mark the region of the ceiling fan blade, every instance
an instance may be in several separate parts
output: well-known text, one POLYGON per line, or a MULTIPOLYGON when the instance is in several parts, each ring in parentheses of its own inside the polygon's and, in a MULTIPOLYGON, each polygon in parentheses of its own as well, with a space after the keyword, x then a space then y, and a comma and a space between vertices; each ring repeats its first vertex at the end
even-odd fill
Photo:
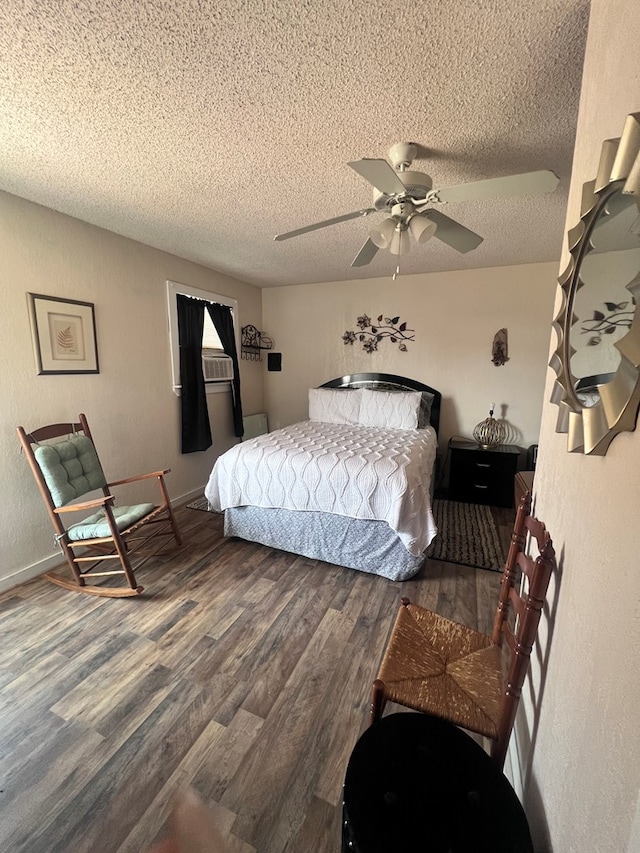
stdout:
POLYGON ((356 256, 351 264, 351 267, 355 267, 364 266, 370 263, 375 256, 378 250, 378 246, 370 239, 367 239, 356 256))
POLYGON ((436 223, 437 229, 434 236, 459 252, 464 253, 468 252, 478 247, 483 240, 480 236, 438 211, 431 209, 428 213, 428 218, 436 223))
POLYGON ((348 165, 381 192, 387 195, 393 195, 405 192, 405 187, 393 168, 386 160, 365 158, 357 161, 348 162, 348 165))
POLYGON ((437 189, 433 192, 432 200, 442 202, 458 202, 498 197, 533 195, 551 192, 556 189, 560 179, 554 172, 546 170, 532 172, 502 177, 437 189))
POLYGON ((360 217, 364 217, 370 213, 377 212, 375 208, 367 208, 339 216, 296 229, 292 231, 276 235, 274 238, 275 241, 281 241, 326 227, 332 225, 360 217))

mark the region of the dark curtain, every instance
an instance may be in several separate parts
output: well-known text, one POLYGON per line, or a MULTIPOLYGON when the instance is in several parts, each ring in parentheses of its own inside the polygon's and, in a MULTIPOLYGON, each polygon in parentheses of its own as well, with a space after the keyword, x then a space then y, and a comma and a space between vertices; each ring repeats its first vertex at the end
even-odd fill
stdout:
POLYGON ((240 384, 240 376, 238 359, 235 340, 234 328, 231 307, 216 303, 207 303, 208 310, 225 352, 232 360, 234 371, 234 377, 232 383, 232 396, 233 416, 235 436, 241 438, 244 434, 240 384))
POLYGON ((208 413, 205 385, 202 367, 202 340, 204 324, 204 308, 207 302, 177 294, 178 331, 180 360, 182 448, 182 454, 207 450, 212 444, 212 439, 208 413))

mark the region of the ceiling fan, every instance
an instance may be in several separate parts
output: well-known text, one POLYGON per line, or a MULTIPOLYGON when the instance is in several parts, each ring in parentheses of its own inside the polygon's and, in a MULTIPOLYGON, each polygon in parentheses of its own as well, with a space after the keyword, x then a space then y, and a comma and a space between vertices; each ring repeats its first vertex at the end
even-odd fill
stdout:
POLYGON ((379 212, 386 212, 388 217, 371 229, 368 238, 352 262, 351 267, 365 266, 372 261, 379 249, 388 249, 394 255, 408 254, 413 242, 422 244, 435 237, 459 252, 466 253, 478 247, 483 238, 434 208, 433 205, 450 202, 480 200, 497 197, 518 196, 551 192, 558 186, 559 178, 553 171, 542 170, 435 189, 429 176, 409 169, 417 153, 417 145, 413 143, 398 143, 389 150, 392 167, 386 160, 365 158, 347 164, 373 186, 373 206, 309 225, 275 236, 275 241, 281 241, 352 219, 379 212))

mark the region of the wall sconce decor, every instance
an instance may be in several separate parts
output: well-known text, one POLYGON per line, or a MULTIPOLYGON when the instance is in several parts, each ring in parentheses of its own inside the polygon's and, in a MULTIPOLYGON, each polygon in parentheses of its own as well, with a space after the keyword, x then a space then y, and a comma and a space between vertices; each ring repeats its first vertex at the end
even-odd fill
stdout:
POLYGON ((357 341, 362 342, 362 348, 370 354, 378 349, 378 343, 387 338, 392 343, 398 343, 398 348, 402 353, 407 351, 405 341, 414 341, 416 336, 409 334, 415 330, 407 329, 407 322, 400 322, 400 316, 389 318, 380 314, 375 325, 367 314, 358 317, 356 321, 359 331, 345 331, 342 337, 344 345, 352 345, 357 341))
POLYGON ((262 361, 262 350, 271 350, 273 347, 273 342, 265 333, 260 331, 254 325, 248 325, 241 328, 242 335, 241 342, 241 357, 247 360, 258 361, 262 361))
POLYGON ((508 351, 507 328, 502 328, 495 334, 492 347, 492 363, 496 366, 502 366, 509 360, 508 351))

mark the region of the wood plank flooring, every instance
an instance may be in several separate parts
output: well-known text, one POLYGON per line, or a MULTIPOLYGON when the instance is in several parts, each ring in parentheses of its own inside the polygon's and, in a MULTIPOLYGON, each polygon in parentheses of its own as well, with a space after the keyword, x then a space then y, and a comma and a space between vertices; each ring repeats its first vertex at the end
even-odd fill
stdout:
MULTIPOLYGON (((418 576, 402 584, 222 536, 222 516, 181 508, 177 512, 186 546, 147 564, 138 575, 146 593, 136 599, 102 599, 68 592, 39 579, 0 595, 0 849, 6 853, 142 853, 162 835, 173 796, 186 784, 192 784, 210 806, 234 853, 336 852, 340 847, 341 788, 349 755, 365 724, 369 692, 401 595, 486 632, 490 630, 500 581, 498 573, 429 560, 418 576)), ((507 543, 514 513, 499 509, 494 514, 507 543)))

